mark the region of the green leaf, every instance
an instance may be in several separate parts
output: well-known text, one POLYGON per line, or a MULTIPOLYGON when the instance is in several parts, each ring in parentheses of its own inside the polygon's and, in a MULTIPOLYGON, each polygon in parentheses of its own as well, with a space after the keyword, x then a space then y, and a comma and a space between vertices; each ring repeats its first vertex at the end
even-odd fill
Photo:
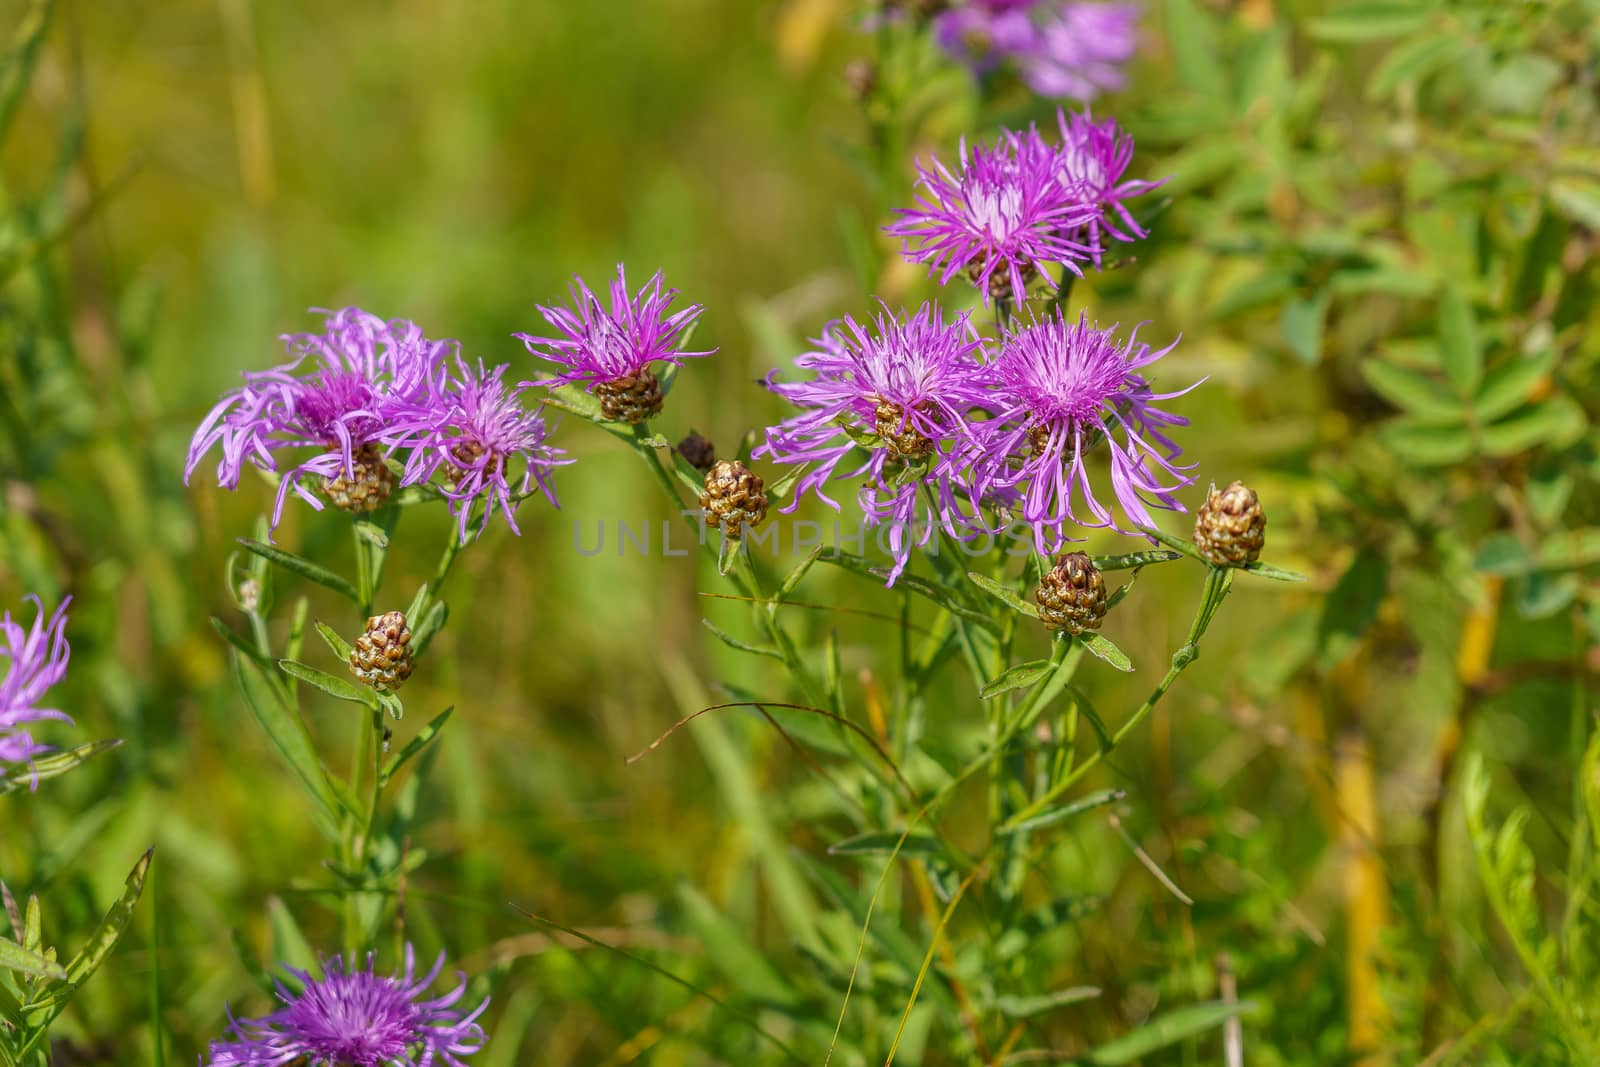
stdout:
POLYGON ((1472 396, 1476 391, 1482 378, 1483 368, 1482 346, 1474 314, 1466 297, 1457 286, 1447 288, 1440 302, 1438 325, 1438 332, 1445 376, 1463 396, 1472 396))
POLYGON ((692 885, 685 883, 679 887, 679 897, 688 919, 713 966, 744 996, 753 1000, 782 1007, 793 1007, 798 1003, 799 995, 772 965, 745 937, 742 931, 721 913, 717 907, 692 885))
POLYGON ((870 831, 846 838, 828 847, 828 853, 834 855, 894 854, 898 846, 899 855, 937 856, 941 851, 939 843, 931 834, 917 833, 904 834, 893 831, 870 831))
POLYGON ((784 661, 785 657, 779 650, 770 646, 758 646, 743 641, 724 631, 708 618, 702 618, 702 625, 727 646, 739 651, 784 661))
POLYGON ((1120 671, 1131 672, 1135 669, 1130 660, 1122 650, 1107 638, 1097 632, 1085 632, 1076 638, 1090 653, 1120 671))
POLYGON ((384 764, 380 773, 380 785, 387 785, 394 775, 429 744, 440 732, 453 713, 453 706, 447 708, 432 719, 397 753, 391 756, 384 764))
POLYGON ((1294 278, 1286 271, 1279 269, 1269 269, 1260 274, 1237 283, 1213 303, 1206 312, 1211 320, 1222 320, 1263 307, 1275 304, 1293 292, 1296 283, 1294 278))
POLYGON ((0 938, 0 969, 17 972, 36 977, 60 980, 67 978, 67 972, 59 963, 27 949, 12 940, 0 938))
POLYGON ((66 773, 94 756, 122 745, 121 739, 103 739, 80 745, 68 750, 37 758, 32 763, 17 769, 8 776, 0 776, 0 795, 23 789, 31 789, 36 782, 57 777, 66 773))
POLYGON ((1371 387, 1386 401, 1400 410, 1422 418, 1460 420, 1463 409, 1463 401, 1452 394, 1440 383, 1424 375, 1400 367, 1380 357, 1364 360, 1360 367, 1363 376, 1371 387))
POLYGON ((1204 104, 1215 105, 1223 101, 1228 91, 1226 71, 1219 53, 1212 19, 1197 6, 1194 0, 1167 0, 1165 7, 1167 37, 1179 78, 1204 104))
POLYGON ((16 23, 11 43, 4 57, 0 59, 0 143, 3 143, 23 94, 29 82, 50 22, 54 5, 48 0, 35 0, 16 23))
POLYGON ((272 938, 272 957, 281 965, 314 974, 318 973, 320 964, 317 956, 292 913, 282 899, 276 896, 267 897, 266 907, 272 938))
POLYGON ((1424 423, 1410 418, 1397 418, 1381 426, 1378 431, 1379 439, 1405 462, 1418 467, 1446 466, 1460 463, 1473 454, 1474 444, 1469 428, 1464 425, 1440 425, 1424 423))
POLYGON ((1482 451, 1493 456, 1508 456, 1540 446, 1561 447, 1581 437, 1587 425, 1587 419, 1581 407, 1569 396, 1557 394, 1537 406, 1530 407, 1482 430, 1482 451))
MULTIPOLYGON (((340 661, 348 661, 353 649, 350 643, 345 641, 338 633, 329 626, 319 620, 314 624, 317 631, 328 647, 340 661)), ((414 614, 408 614, 408 618, 415 617, 414 614)))
POLYGON ((1239 568, 1252 575, 1272 580, 1287 582, 1302 583, 1308 580, 1306 576, 1296 572, 1281 568, 1259 561, 1252 561, 1239 568))
POLYGON ((995 999, 992 1006, 999 1013, 1011 1018, 1029 1018, 1063 1006, 1098 998, 1102 991, 1099 987, 1083 986, 1066 988, 1047 994, 1032 996, 1002 996, 995 999))
POLYGON ((986 575, 976 572, 968 572, 968 578, 979 587, 1015 611, 1026 616, 1037 619, 1039 615, 1037 607, 1023 599, 1018 593, 986 575))
POLYGON ((1526 574, 1537 566, 1535 557, 1514 534, 1507 532, 1490 535, 1479 546, 1473 561, 1474 569, 1484 573, 1508 576, 1526 574))
POLYGON ((1329 288, 1337 296, 1349 296, 1375 294, 1401 298, 1427 298, 1437 290, 1437 278, 1423 272, 1390 268, 1372 269, 1355 269, 1338 271, 1329 278, 1329 288))
POLYGON ((1374 549, 1363 549, 1355 557, 1328 595, 1319 624, 1318 641, 1324 665, 1330 667, 1342 659, 1375 618, 1388 587, 1389 566, 1385 558, 1374 549))
POLYGON ((1343 6, 1327 15, 1310 20, 1307 29, 1312 37, 1322 41, 1338 43, 1354 43, 1409 34, 1424 26, 1428 17, 1428 9, 1416 0, 1361 0, 1343 6))
POLYGON ((263 559, 334 591, 355 603, 360 604, 360 598, 354 586, 345 579, 313 562, 260 541, 248 538, 240 538, 238 543, 248 551, 263 559))
POLYGON ((236 654, 234 658, 236 674, 247 705, 279 754, 316 804, 314 815, 319 828, 332 841, 339 842, 338 805, 325 770, 318 759, 309 732, 297 711, 286 704, 281 693, 255 663, 236 654))
POLYGON ((1557 177, 1550 182, 1549 193, 1551 204, 1568 220, 1592 230, 1600 230, 1600 183, 1591 178, 1569 177, 1557 177))
POLYGON ((360 704, 375 709, 379 706, 377 696, 371 688, 353 683, 295 660, 283 659, 278 661, 279 668, 287 674, 312 686, 337 699, 360 704))
POLYGON ((1515 357, 1491 369, 1486 375, 1473 401, 1473 410, 1480 421, 1491 422, 1513 411, 1524 403, 1555 364, 1555 353, 1549 351, 1533 357, 1515 357))
POLYGON ((1119 1067, 1135 1063, 1151 1053, 1216 1028, 1234 1016, 1254 1011, 1254 1003, 1247 1001, 1234 1003, 1210 1002, 1183 1007, 1160 1015, 1126 1035, 1090 1052, 1081 1062, 1094 1067, 1119 1067))
POLYGON ((1172 561, 1182 558, 1184 553, 1164 550, 1153 550, 1117 555, 1092 557, 1095 566, 1103 572, 1126 569, 1140 568, 1149 565, 1172 561))
POLYGON ((996 833, 1003 835, 1031 832, 1058 824, 1085 812, 1123 799, 1126 795, 1125 791, 1118 789, 1107 789, 1094 792, 1016 823, 1003 825, 996 833))
POLYGON ((1185 556, 1202 562, 1206 562, 1192 542, 1165 532, 1156 527, 1137 526, 1137 529, 1141 532, 1185 556))
POLYGON ((1289 348, 1303 364, 1314 365, 1319 362, 1322 348, 1326 312, 1331 297, 1324 292, 1305 298, 1297 297, 1285 303, 1280 314, 1280 329, 1289 348))
POLYGON ((80 986, 96 971, 113 950, 125 931, 142 892, 154 852, 153 848, 146 851, 128 875, 123 892, 103 918, 88 941, 66 965, 67 981, 73 988, 80 986))
POLYGON ((980 698, 987 700, 1013 690, 1031 686, 1041 679, 1052 668, 1052 660, 1037 660, 1008 668, 980 690, 980 698))
POLYGON ((1470 47, 1469 43, 1457 37, 1444 33, 1428 33, 1398 45, 1387 54, 1374 70, 1367 84, 1367 99, 1375 101, 1388 97, 1403 85, 1417 84, 1435 72, 1456 62, 1470 47))
POLYGON ((422 657, 433 639, 443 628, 448 619, 449 611, 448 604, 442 600, 435 600, 419 622, 411 626, 412 636, 411 650, 414 662, 422 657))

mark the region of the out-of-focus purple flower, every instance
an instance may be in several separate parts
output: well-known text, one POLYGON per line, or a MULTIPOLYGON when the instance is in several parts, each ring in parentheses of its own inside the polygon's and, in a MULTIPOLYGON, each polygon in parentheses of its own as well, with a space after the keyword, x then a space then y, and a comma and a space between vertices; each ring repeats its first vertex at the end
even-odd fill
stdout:
POLYGON ((337 956, 328 963, 320 979, 290 968, 302 987, 297 994, 278 983, 279 1011, 260 1019, 230 1019, 230 1039, 211 1042, 207 1067, 282 1067, 303 1062, 308 1067, 461 1067, 463 1057, 479 1052, 486 1038, 477 1020, 488 1006, 487 998, 468 1014, 454 1008, 467 991, 464 976, 453 991, 432 999, 425 995, 444 965, 443 954, 423 977, 416 977, 414 953, 408 944, 401 975, 378 976, 370 955, 364 970, 348 971, 337 956))
POLYGON ((480 361, 475 368, 457 355, 455 374, 408 419, 400 419, 386 438, 392 444, 411 447, 401 485, 425 484, 442 469, 447 481, 441 488, 457 521, 462 542, 469 540, 468 526, 475 504, 482 499, 483 510, 477 532, 481 534, 498 506, 513 531, 520 533, 513 516, 523 497, 540 490, 553 504, 557 503, 551 478, 555 467, 571 462, 562 450, 546 443, 550 428, 540 407, 524 405, 522 395, 532 383, 509 386, 504 382, 505 364, 488 371, 480 361))
POLYGON ((983 74, 1011 59, 1028 86, 1043 96, 1091 101, 1101 93, 1122 88, 1126 79, 1123 68, 1135 53, 1138 8, 1136 4, 1085 0, 971 0, 937 16, 935 34, 942 47, 983 74))
POLYGON ((969 413, 987 405, 989 375, 981 361, 985 344, 966 314, 947 324, 936 305, 925 304, 911 316, 891 314, 886 306, 865 326, 848 316, 825 329, 816 350, 797 357, 795 366, 814 375, 794 384, 778 382, 774 371, 766 385, 805 411, 766 431, 766 440, 754 453, 784 464, 816 464, 800 477, 787 511, 792 511, 810 491, 838 511, 840 505, 826 493, 829 482, 865 478, 857 497, 870 524, 888 523, 895 562, 888 581, 891 585, 906 565, 912 543, 925 545, 937 523, 956 536, 966 536, 973 527, 962 515, 953 463, 958 441, 966 436, 969 413), (867 448, 866 459, 842 474, 839 468, 859 445, 867 448), (918 496, 925 486, 932 490, 932 503, 918 496))
POLYGON ((916 206, 899 210, 900 219, 885 229, 905 241, 904 254, 910 262, 926 264, 942 285, 963 272, 977 286, 986 304, 992 297, 1008 295, 1018 307, 1027 300, 1027 285, 1054 263, 1081 276, 1076 260, 1088 257, 1088 249, 1065 235, 1087 224, 1096 212, 1081 201, 1061 165, 1058 151, 1032 129, 1022 133, 1006 130, 993 149, 960 147, 958 171, 953 172, 935 158, 931 167, 920 164, 916 206))
POLYGON ((324 504, 303 483, 305 479, 355 478, 356 453, 378 443, 390 425, 395 410, 425 399, 443 372, 443 358, 456 342, 428 340, 418 326, 406 320, 385 320, 354 307, 328 313, 323 333, 284 335, 292 360, 265 372, 245 372, 245 385, 226 394, 202 421, 191 442, 185 473, 186 484, 205 454, 216 444, 222 447, 216 475, 222 487, 236 488, 246 461, 266 471, 279 471, 278 450, 316 446, 321 452, 282 473, 271 525, 278 526, 287 496, 291 490, 319 511, 324 504))
POLYGON ((1062 141, 1059 151, 1060 166, 1068 182, 1074 189, 1079 202, 1092 209, 1093 214, 1068 236, 1087 247, 1097 267, 1101 264, 1106 235, 1126 243, 1149 236, 1125 206, 1128 200, 1159 187, 1163 183, 1141 180, 1122 180, 1134 153, 1133 137, 1119 130, 1112 118, 1096 124, 1089 114, 1058 110, 1058 120, 1062 141))
POLYGON ((65 636, 66 612, 71 597, 64 599, 46 623, 42 601, 36 596, 28 596, 37 610, 32 625, 26 631, 7 611, 0 621, 0 655, 7 659, 5 675, 0 681, 0 763, 25 764, 50 748, 35 741, 24 724, 45 720, 72 721, 63 711, 41 705, 47 691, 65 676, 71 650, 65 636))
POLYGON ((1030 53, 1037 46, 1038 30, 1027 10, 1035 0, 999 0, 989 3, 981 2, 958 7, 940 13, 934 21, 934 31, 939 44, 950 54, 966 63, 979 73, 986 73, 998 67, 1007 58, 1030 53))
POLYGON ((610 308, 579 278, 575 278, 571 292, 574 308, 539 306, 539 310, 560 336, 548 338, 516 333, 531 353, 565 368, 556 377, 532 383, 544 387, 583 381, 590 393, 598 393, 606 405, 617 404, 627 421, 636 422, 660 409, 660 390, 646 388, 657 383, 651 365, 658 362, 681 364, 682 359, 709 355, 716 350, 686 351, 679 346, 705 308, 697 304, 667 314, 678 290, 663 288, 663 274, 658 271, 635 295, 629 292, 623 265, 619 265, 609 293, 610 308))
POLYGON ((1042 6, 1034 42, 1017 56, 1023 80, 1039 95, 1054 98, 1069 98, 1090 102, 1103 92, 1120 90, 1127 80, 1123 68, 1134 56, 1139 9, 1136 4, 1087 2, 1083 0, 1069 0, 1063 3, 1042 6))
POLYGON ((1044 552, 1056 552, 1067 537, 1064 526, 1112 527, 1126 533, 1098 497, 1089 476, 1090 453, 1103 442, 1108 451, 1112 496, 1130 524, 1153 525, 1148 506, 1184 510, 1172 493, 1194 481, 1177 462, 1181 449, 1164 434, 1169 427, 1187 425, 1188 420, 1159 409, 1155 403, 1185 394, 1198 383, 1172 393, 1155 393, 1142 371, 1168 353, 1177 342, 1157 351, 1137 340, 1137 328, 1124 342, 1115 338, 1115 328, 1097 329, 1082 316, 1076 324, 1066 323, 1059 310, 1053 316, 1021 326, 1007 335, 992 367, 997 383, 998 408, 993 419, 973 424, 972 478, 975 491, 1012 490, 1020 494, 1022 519, 1034 528, 1036 544, 1044 552))

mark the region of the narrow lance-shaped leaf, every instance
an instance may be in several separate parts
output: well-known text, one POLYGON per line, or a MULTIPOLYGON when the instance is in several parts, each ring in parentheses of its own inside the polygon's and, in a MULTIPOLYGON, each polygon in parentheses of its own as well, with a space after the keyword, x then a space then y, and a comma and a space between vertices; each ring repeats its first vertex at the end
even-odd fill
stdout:
POLYGON ((372 689, 335 676, 295 660, 283 659, 278 662, 279 668, 287 674, 310 685, 335 698, 373 708, 378 707, 378 698, 372 689))
POLYGON ((1015 611, 1031 618, 1039 618, 1038 608, 1024 600, 1018 593, 986 575, 976 572, 968 572, 968 578, 977 586, 1015 611))
POLYGON ((1053 663, 1049 660, 1036 660, 1009 668, 983 687, 979 696, 986 700, 1013 690, 1032 686, 1051 670, 1053 663))
POLYGON ((308 730, 296 710, 288 706, 260 668, 250 661, 235 655, 235 669, 246 703, 276 749, 315 803, 314 818, 322 832, 334 841, 339 840, 337 803, 326 773, 318 759, 308 730))
POLYGON ((248 538, 239 538, 239 544, 257 556, 336 592, 357 604, 362 602, 354 586, 344 578, 303 557, 282 550, 263 542, 248 538))
POLYGON ((380 784, 386 785, 396 773, 428 745, 440 732, 453 713, 453 706, 447 708, 432 719, 397 753, 390 757, 383 766, 380 775, 380 784))

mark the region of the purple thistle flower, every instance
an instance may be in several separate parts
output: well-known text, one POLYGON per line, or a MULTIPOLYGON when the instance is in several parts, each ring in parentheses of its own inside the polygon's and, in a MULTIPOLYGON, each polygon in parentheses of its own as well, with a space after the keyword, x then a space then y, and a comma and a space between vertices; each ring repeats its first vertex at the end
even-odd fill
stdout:
POLYGON ((655 362, 678 364, 685 358, 708 356, 716 350, 690 352, 677 348, 705 308, 695 303, 670 315, 666 314, 678 291, 663 288, 663 275, 659 270, 638 292, 629 296, 624 266, 620 264, 610 290, 609 310, 581 278, 575 278, 571 292, 575 309, 539 306, 539 311, 561 336, 552 339, 516 333, 531 353, 566 368, 553 378, 532 383, 543 387, 583 381, 592 393, 595 385, 637 376, 655 362))
POLYGON ((315 446, 323 451, 286 471, 280 481, 271 526, 277 527, 290 490, 320 511, 324 504, 302 484, 305 478, 353 478, 356 453, 381 441, 397 410, 423 400, 436 385, 444 355, 456 342, 428 340, 417 325, 405 320, 387 321, 352 306, 328 314, 322 334, 293 334, 282 337, 294 358, 265 372, 245 372, 245 385, 226 394, 204 419, 192 439, 185 471, 186 485, 203 456, 217 443, 222 447, 216 475, 222 487, 236 488, 246 461, 266 471, 279 471, 279 449, 315 446))
POLYGON ((393 976, 377 976, 371 955, 364 970, 348 971, 337 956, 324 967, 323 977, 315 979, 305 972, 288 969, 302 984, 300 993, 292 993, 280 982, 276 989, 283 1008, 261 1019, 230 1019, 230 1040, 211 1042, 208 1067, 284 1067, 301 1062, 310 1067, 461 1067, 462 1058, 480 1051, 486 1038, 477 1020, 488 1006, 487 998, 467 1015, 454 1007, 466 993, 465 977, 451 992, 429 1000, 425 995, 444 965, 443 953, 426 975, 416 978, 413 949, 406 945, 403 973, 393 976))
POLYGON ((31 629, 25 630, 7 611, 0 621, 0 652, 8 661, 4 677, 0 681, 0 763, 25 764, 51 748, 35 742, 23 724, 45 720, 72 721, 62 710, 39 706, 47 691, 65 676, 70 655, 70 647, 65 637, 66 611, 71 598, 64 599, 46 623, 41 598, 29 595, 37 610, 31 629))
POLYGON ((1023 80, 1036 92, 1045 97, 1091 101, 1102 92, 1119 90, 1127 80, 1122 68, 1135 54, 1138 6, 1130 3, 1099 3, 1068 0, 1047 10, 1037 25, 1037 35, 1031 46, 1017 55, 1023 80))
POLYGON ((997 68, 1006 58, 1029 53, 1037 44, 1038 30, 1027 10, 1036 0, 980 0, 980 2, 948 10, 938 15, 934 23, 935 37, 945 51, 964 62, 978 73, 986 73, 997 68))
POLYGON ((904 256, 913 263, 926 263, 942 285, 964 271, 978 288, 985 303, 1008 290, 1017 306, 1025 302, 1027 281, 1046 274, 1046 265, 1057 262, 1077 275, 1083 273, 1074 261, 1088 256, 1090 250, 1064 235, 1088 223, 1095 211, 1080 201, 1074 187, 1066 179, 1057 153, 1032 128, 1023 134, 1007 130, 993 149, 969 148, 961 141, 959 173, 953 173, 935 158, 931 168, 918 163, 920 193, 915 207, 898 210, 902 218, 885 229, 905 240, 904 256))
POLYGON ((925 304, 913 315, 895 317, 886 307, 866 326, 848 316, 825 329, 816 350, 797 357, 795 367, 813 372, 812 379, 780 384, 774 371, 766 380, 769 388, 806 411, 766 430, 766 440, 754 453, 782 464, 817 464, 798 479, 793 500, 783 510, 791 513, 809 491, 838 511, 840 506, 825 491, 832 480, 866 478, 857 496, 870 524, 892 523, 890 542, 895 559, 888 584, 900 575, 910 555, 909 529, 919 545, 926 544, 937 522, 957 537, 976 531, 960 511, 953 474, 954 443, 966 435, 968 413, 989 403, 983 340, 965 313, 946 325, 937 305, 925 304), (838 469, 860 444, 870 449, 864 462, 843 474, 838 469), (924 485, 932 490, 934 503, 918 499, 924 485))
POLYGON ((477 532, 480 536, 498 506, 514 533, 521 533, 513 517, 523 498, 541 490, 553 505, 557 502, 550 478, 555 467, 571 462, 562 450, 545 443, 550 430, 541 408, 524 406, 520 396, 533 384, 505 385, 506 364, 488 371, 480 361, 475 369, 457 355, 457 372, 424 404, 417 407, 410 421, 401 420, 385 439, 391 444, 412 447, 401 483, 408 486, 425 483, 443 469, 449 481, 441 490, 458 522, 462 542, 469 540, 468 525, 475 503, 481 499, 485 506, 477 532))
POLYGON ((1059 109, 1058 122, 1062 138, 1058 162, 1067 181, 1076 191, 1077 199, 1094 212, 1081 227, 1067 235, 1088 248, 1097 267, 1101 264, 1104 234, 1126 243, 1149 236, 1125 206, 1125 201, 1159 187, 1163 183, 1140 180, 1122 180, 1134 152, 1133 138, 1119 129, 1112 118, 1096 124, 1087 113, 1070 113, 1059 109))
POLYGON ((1084 0, 972 0, 941 14, 935 21, 935 36, 944 49, 983 74, 1013 59, 1025 83, 1040 95, 1091 101, 1102 92, 1120 89, 1127 81, 1122 68, 1135 53, 1138 6, 1130 3, 1097 3, 1084 0))
POLYGON ((1090 451, 1103 440, 1109 452, 1113 496, 1130 524, 1153 525, 1146 505, 1183 511, 1173 492, 1194 482, 1175 461, 1181 450, 1164 434, 1167 427, 1187 425, 1188 420, 1155 407, 1156 402, 1184 395, 1200 382, 1174 393, 1155 393, 1140 371, 1170 352, 1175 343, 1157 351, 1137 341, 1137 329, 1120 344, 1114 336, 1115 328, 1092 328, 1084 317, 1070 326, 1057 309, 1054 316, 1019 327, 1004 338, 1002 350, 992 366, 1000 405, 993 420, 974 424, 973 485, 977 492, 1016 490, 1020 493, 1022 518, 1034 527, 1036 544, 1042 552, 1055 552, 1066 537, 1065 524, 1122 529, 1091 486, 1087 462, 1090 451))

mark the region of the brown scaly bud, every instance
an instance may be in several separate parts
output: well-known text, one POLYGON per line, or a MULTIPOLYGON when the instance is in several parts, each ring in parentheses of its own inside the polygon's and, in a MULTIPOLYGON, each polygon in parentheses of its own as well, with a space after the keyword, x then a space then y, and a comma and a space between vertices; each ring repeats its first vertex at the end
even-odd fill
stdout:
POLYGON ((348 659, 352 672, 361 682, 380 692, 391 692, 404 683, 412 672, 411 635, 404 614, 398 611, 392 611, 369 619, 364 633, 355 642, 348 659))
POLYGON ((864 101, 868 100, 876 89, 878 77, 875 65, 867 59, 858 58, 847 63, 843 70, 842 79, 857 100, 864 101))
MULTIPOLYGON (((449 450, 450 461, 446 464, 444 471, 447 481, 453 485, 458 484, 465 479, 468 473, 476 469, 478 462, 485 454, 485 449, 477 441, 462 439, 453 444, 449 450)), ((504 458, 496 456, 484 465, 485 476, 491 476, 504 467, 504 458)))
POLYGON ((638 424, 656 415, 662 410, 663 393, 660 381, 648 368, 643 368, 635 373, 598 383, 593 391, 600 401, 602 415, 606 420, 638 424))
POLYGON ((1212 485, 1206 500, 1197 513, 1194 534, 1195 545, 1203 557, 1216 566, 1240 566, 1258 559, 1264 543, 1265 519, 1257 494, 1237 479, 1220 492, 1212 485))
POLYGON ((1088 555, 1082 552, 1071 552, 1061 556, 1054 567, 1043 575, 1035 594, 1041 621, 1050 631, 1066 631, 1073 635, 1097 629, 1107 610, 1107 600, 1103 575, 1088 555))
POLYGON ((765 518, 768 502, 762 479, 737 461, 723 460, 716 462, 707 474, 700 497, 700 503, 709 525, 722 530, 727 538, 740 538, 745 527, 755 527, 765 518))
POLYGON ((707 473, 716 462, 715 450, 712 442, 696 431, 692 431, 676 445, 675 451, 692 467, 703 475, 707 473))
MULTIPOLYGON (((1009 269, 997 268, 987 278, 987 290, 990 298, 1010 304, 1016 298, 1009 269)), ((1039 276, 1039 271, 1030 263, 1022 263, 1019 269, 1025 291, 1039 276)), ((976 288, 983 282, 984 262, 975 260, 967 272, 967 277, 976 288)))
POLYGON ((900 406, 886 400, 879 400, 875 410, 875 433, 882 439, 891 458, 915 462, 925 459, 934 449, 934 442, 916 431, 900 406))
POLYGON ((353 513, 372 512, 387 500, 395 488, 395 479, 376 443, 368 443, 353 451, 352 476, 347 477, 342 470, 336 477, 322 479, 322 491, 335 506, 353 513))

